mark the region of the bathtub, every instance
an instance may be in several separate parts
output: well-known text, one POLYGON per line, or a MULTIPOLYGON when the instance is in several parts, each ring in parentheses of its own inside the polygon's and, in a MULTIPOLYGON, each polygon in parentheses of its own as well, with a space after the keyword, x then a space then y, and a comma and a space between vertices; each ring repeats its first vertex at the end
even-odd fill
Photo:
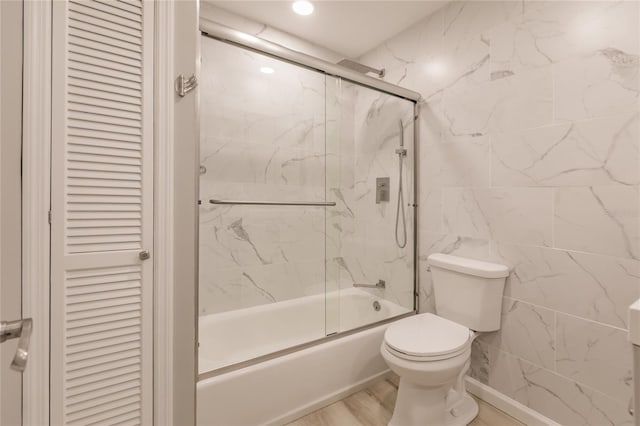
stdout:
POLYGON ((341 398, 388 374, 388 368, 378 351, 388 322, 369 328, 358 330, 362 326, 410 314, 410 310, 362 290, 351 288, 343 290, 229 312, 202 316, 199 325, 199 358, 200 380, 197 387, 197 424, 203 426, 282 424, 341 398), (242 366, 243 361, 247 366, 212 376, 211 371, 233 364, 242 366), (307 345, 296 351, 287 350, 280 356, 262 356, 268 353, 274 353, 300 345, 307 345), (265 360, 251 365, 246 362, 260 356, 265 360), (339 331, 343 332, 352 331, 327 339, 326 335, 339 331), (376 311, 372 305, 377 301, 381 308, 376 311), (326 340, 318 344, 308 345, 318 339, 326 340))

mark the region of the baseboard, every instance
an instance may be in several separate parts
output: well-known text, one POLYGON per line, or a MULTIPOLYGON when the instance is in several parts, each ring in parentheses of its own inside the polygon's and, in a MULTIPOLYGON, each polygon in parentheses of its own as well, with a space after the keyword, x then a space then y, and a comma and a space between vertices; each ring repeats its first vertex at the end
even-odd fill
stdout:
POLYGON ((562 426, 557 423, 524 405, 519 402, 512 399, 492 388, 470 377, 466 377, 466 383, 467 389, 471 394, 488 403, 528 426, 562 426))
POLYGON ((392 376, 391 370, 386 370, 382 372, 347 387, 346 387, 304 406, 295 409, 277 418, 267 422, 264 426, 274 426, 286 424, 290 422, 347 397, 348 396, 367 388, 371 385, 381 380, 392 376))

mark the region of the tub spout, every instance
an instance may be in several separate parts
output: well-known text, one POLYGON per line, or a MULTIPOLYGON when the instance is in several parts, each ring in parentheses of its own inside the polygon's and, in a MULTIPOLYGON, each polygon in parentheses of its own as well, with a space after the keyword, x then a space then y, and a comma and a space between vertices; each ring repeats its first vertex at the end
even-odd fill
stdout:
POLYGON ((375 284, 365 284, 355 283, 354 282, 353 287, 374 288, 385 289, 386 287, 386 282, 383 280, 377 280, 379 281, 375 284))

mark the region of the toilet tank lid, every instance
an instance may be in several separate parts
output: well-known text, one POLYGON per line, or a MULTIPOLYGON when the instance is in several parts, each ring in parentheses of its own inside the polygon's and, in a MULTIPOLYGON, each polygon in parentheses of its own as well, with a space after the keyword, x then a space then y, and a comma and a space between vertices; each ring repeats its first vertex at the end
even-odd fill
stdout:
POLYGON ((487 262, 439 253, 431 254, 428 258, 428 265, 454 271, 470 275, 486 278, 500 278, 509 276, 509 268, 505 265, 487 262))

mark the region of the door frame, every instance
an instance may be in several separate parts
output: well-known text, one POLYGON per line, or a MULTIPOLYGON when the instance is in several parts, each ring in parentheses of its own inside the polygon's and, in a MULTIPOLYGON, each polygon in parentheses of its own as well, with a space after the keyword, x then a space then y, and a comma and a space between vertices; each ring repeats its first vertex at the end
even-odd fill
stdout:
POLYGON ((156 0, 154 96, 155 143, 154 178, 154 249, 155 255, 154 276, 154 422, 159 425, 171 424, 182 425, 196 424, 197 344, 197 287, 198 279, 197 248, 199 157, 198 89, 180 98, 175 91, 175 79, 180 74, 190 76, 199 74, 199 28, 198 24, 199 6, 198 0, 156 0), (185 27, 193 31, 184 31, 185 27))
MULTIPOLYGON (((154 55, 154 142, 155 146, 154 171, 154 330, 154 424, 189 424, 178 420, 195 421, 195 396, 196 370, 191 378, 180 373, 180 366, 195 365, 195 329, 184 319, 184 315, 196 317, 196 300, 175 306, 175 294, 186 290, 176 288, 177 278, 189 272, 183 261, 175 268, 174 257, 179 259, 174 230, 182 219, 175 214, 174 144, 178 142, 174 127, 174 103, 178 112, 188 106, 178 104, 173 88, 175 53, 174 45, 181 42, 175 30, 176 22, 180 23, 181 15, 194 15, 197 23, 198 1, 155 0, 154 55), (174 392, 175 378, 179 378, 181 392, 174 392), (176 348, 177 344, 186 340, 194 344, 176 348), (192 383, 192 392, 185 394, 184 389, 192 383), (178 3, 181 10, 175 11, 178 3)), ((23 100, 22 214, 23 218, 22 244, 22 308, 24 317, 33 317, 34 323, 28 365, 23 377, 23 425, 48 425, 50 420, 50 371, 49 367, 50 335, 50 235, 49 214, 51 203, 51 89, 52 1, 24 1, 23 100)), ((194 38, 198 28, 194 25, 194 38)))
POLYGON ((174 167, 173 163, 174 95, 172 88, 173 81, 174 33, 174 1, 156 1, 155 31, 154 80, 154 186, 155 190, 154 199, 154 277, 154 420, 156 424, 172 424, 173 414, 173 333, 173 278, 174 274, 173 261, 173 237, 174 233, 173 196, 174 167), (157 108, 161 104, 165 108, 157 108))
POLYGON ((50 197, 51 104, 51 1, 24 1, 23 95, 23 107, 22 214, 23 218, 22 243, 22 292, 23 316, 33 318, 33 333, 31 338, 28 364, 23 377, 23 425, 49 425, 49 340, 50 234, 49 221, 50 197))
MULTIPOLYGON (((22 24, 23 0, 0 3, 0 50, 4 54, 0 61, 0 90, 2 98, 0 102, 0 138, 2 142, 0 149, 0 203, 2 207, 0 214, 0 231, 2 235, 0 249, 0 318, 4 321, 17 321, 23 318, 22 306, 21 231, 22 222, 20 165, 22 130, 22 80, 23 30, 22 24)), ((10 340, 3 343, 0 347, 0 423, 14 424, 22 422, 22 385, 23 377, 20 372, 9 369, 18 347, 18 341, 10 340)))

